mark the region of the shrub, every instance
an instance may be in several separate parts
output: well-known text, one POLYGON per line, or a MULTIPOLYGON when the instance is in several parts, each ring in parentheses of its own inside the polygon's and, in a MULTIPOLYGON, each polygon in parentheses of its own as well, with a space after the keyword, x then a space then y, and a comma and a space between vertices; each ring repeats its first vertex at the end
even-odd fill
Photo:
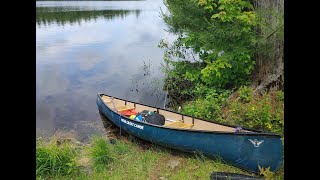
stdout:
POLYGON ((226 113, 227 121, 231 121, 232 124, 246 127, 250 128, 259 129, 265 131, 269 131, 278 133, 283 134, 284 120, 283 114, 284 112, 283 106, 283 102, 276 101, 271 99, 270 94, 265 94, 260 97, 253 97, 250 101, 245 103, 241 100, 233 100, 229 102, 226 108, 227 109, 226 113))
POLYGON ((243 87, 239 88, 239 95, 240 99, 244 102, 249 102, 252 98, 252 89, 247 87, 248 86, 241 86, 243 87))
POLYGON ((184 105, 183 108, 182 112, 188 115, 189 115, 210 120, 217 120, 220 116, 222 112, 221 110, 221 106, 225 103, 230 92, 226 91, 219 93, 217 91, 208 89, 208 92, 204 95, 205 97, 204 98, 200 98, 190 102, 184 105))

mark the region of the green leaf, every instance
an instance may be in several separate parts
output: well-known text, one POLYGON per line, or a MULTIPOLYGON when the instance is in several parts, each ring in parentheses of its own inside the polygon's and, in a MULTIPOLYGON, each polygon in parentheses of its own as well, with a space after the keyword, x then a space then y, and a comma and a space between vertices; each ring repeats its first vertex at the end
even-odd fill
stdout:
POLYGON ((221 16, 219 14, 215 14, 210 17, 212 18, 219 18, 221 16))

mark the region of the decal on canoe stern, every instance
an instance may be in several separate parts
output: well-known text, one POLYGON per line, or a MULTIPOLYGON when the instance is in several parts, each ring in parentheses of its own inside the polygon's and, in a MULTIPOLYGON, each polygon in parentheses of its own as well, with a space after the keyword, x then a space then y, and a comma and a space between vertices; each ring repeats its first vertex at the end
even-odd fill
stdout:
POLYGON ((265 142, 263 141, 265 140, 258 141, 260 140, 254 139, 255 140, 249 139, 248 139, 254 146, 255 147, 259 147, 261 143, 265 142))

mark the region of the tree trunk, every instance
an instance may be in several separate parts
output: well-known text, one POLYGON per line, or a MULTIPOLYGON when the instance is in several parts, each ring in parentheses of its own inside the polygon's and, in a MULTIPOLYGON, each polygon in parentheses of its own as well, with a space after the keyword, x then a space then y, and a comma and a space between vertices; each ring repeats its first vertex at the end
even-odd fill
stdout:
POLYGON ((254 82, 251 87, 254 89, 254 93, 259 93, 261 94, 268 91, 271 87, 278 89, 278 90, 283 89, 284 75, 284 68, 283 49, 284 43, 283 34, 284 0, 254 0, 254 5, 259 15, 260 21, 261 22, 268 25, 264 26, 259 26, 258 32, 262 39, 266 40, 266 44, 261 48, 258 51, 255 56, 256 60, 256 66, 254 71, 252 75, 254 82))

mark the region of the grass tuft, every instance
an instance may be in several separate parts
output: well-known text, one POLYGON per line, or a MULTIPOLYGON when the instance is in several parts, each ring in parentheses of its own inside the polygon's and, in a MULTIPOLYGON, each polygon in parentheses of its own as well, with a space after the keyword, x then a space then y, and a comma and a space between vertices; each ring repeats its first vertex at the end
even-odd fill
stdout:
POLYGON ((105 168, 106 168, 107 165, 114 161, 115 157, 114 148, 112 144, 105 138, 100 136, 96 136, 91 139, 91 146, 88 147, 89 155, 89 156, 92 160, 95 168, 97 170, 101 170, 105 168))
POLYGON ((36 173, 38 177, 49 175, 65 175, 73 173, 77 170, 75 158, 77 156, 77 152, 72 146, 70 143, 65 143, 58 145, 57 140, 54 138, 49 141, 50 142, 45 142, 42 140, 37 140, 36 153, 36 173))

